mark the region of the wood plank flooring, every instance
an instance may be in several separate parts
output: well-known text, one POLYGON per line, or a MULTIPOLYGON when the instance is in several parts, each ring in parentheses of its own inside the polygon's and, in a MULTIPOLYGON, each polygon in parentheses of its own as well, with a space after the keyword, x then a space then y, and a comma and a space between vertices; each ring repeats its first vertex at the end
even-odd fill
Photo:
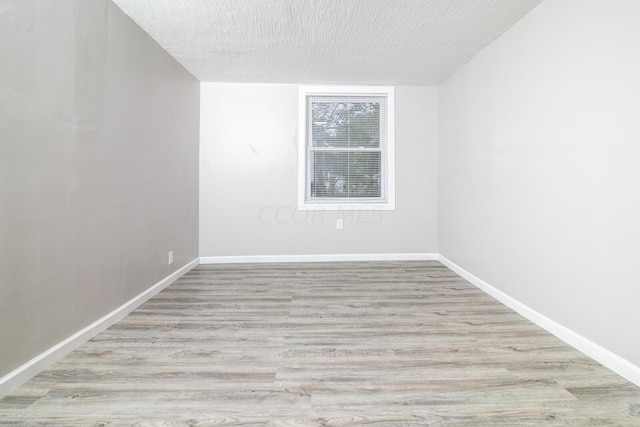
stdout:
POLYGON ((204 265, 196 268, 121 321, 46 370, 0 402, 0 425, 59 426, 342 426, 581 426, 640 426, 640 389, 547 333, 474 287, 437 262, 341 263, 235 265, 204 265))

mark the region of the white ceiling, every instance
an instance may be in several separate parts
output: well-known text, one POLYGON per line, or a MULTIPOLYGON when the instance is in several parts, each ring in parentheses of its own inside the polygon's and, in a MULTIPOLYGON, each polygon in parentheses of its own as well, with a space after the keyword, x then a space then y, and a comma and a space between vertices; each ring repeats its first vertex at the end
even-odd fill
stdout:
POLYGON ((412 84, 429 85, 439 84, 543 0, 113 0, 117 5, 195 76, 202 81, 235 82, 412 84))

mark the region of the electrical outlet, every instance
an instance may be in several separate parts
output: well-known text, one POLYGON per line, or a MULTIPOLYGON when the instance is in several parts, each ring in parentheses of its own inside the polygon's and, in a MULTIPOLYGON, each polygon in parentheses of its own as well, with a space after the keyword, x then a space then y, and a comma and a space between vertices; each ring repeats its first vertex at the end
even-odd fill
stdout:
POLYGON ((168 254, 168 265, 169 265, 173 264, 174 260, 174 256, 173 251, 169 251, 168 254))
POLYGON ((343 229, 343 219, 337 219, 336 225, 336 229, 340 229, 339 230, 343 229))

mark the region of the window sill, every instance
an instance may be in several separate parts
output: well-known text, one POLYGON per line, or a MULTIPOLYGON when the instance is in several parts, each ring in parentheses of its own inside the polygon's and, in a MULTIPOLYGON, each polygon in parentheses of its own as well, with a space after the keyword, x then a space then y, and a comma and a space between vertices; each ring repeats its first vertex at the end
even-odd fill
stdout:
POLYGON ((307 203, 303 204, 298 204, 298 211, 377 211, 395 211, 395 203, 361 203, 357 204, 351 203, 342 204, 336 203, 327 204, 319 203, 307 203))

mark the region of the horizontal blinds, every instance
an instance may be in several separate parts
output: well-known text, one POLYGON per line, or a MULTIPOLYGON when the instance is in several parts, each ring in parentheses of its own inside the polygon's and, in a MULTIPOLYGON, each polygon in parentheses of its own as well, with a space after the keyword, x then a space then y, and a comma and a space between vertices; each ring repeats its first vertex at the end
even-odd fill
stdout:
POLYGON ((357 96, 315 95, 307 97, 307 159, 308 163, 307 201, 324 203, 352 201, 363 202, 378 202, 386 200, 387 116, 386 97, 378 96, 357 96))

